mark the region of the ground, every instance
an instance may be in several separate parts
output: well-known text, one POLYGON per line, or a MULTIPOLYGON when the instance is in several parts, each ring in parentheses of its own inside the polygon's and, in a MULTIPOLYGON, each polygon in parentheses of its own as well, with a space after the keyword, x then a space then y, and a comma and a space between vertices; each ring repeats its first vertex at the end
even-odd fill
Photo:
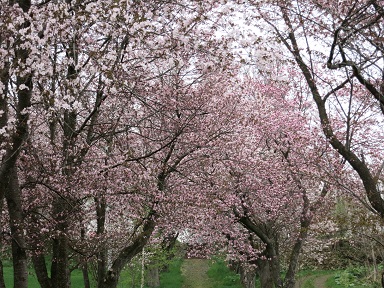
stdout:
MULTIPOLYGON (((185 259, 181 267, 182 273, 185 278, 185 283, 182 288, 210 288, 210 280, 208 276, 207 277, 207 272, 209 268, 209 261, 202 259, 185 259)), ((299 288, 303 287, 304 283, 313 278, 314 287, 319 288, 326 288, 325 284, 327 279, 332 275, 317 275, 315 276, 306 276, 299 279, 296 282, 295 288, 299 288)))
POLYGON ((185 278, 185 283, 182 288, 210 288, 209 284, 210 282, 208 275, 207 277, 207 272, 209 268, 209 261, 202 259, 185 259, 181 269, 183 274, 185 278))

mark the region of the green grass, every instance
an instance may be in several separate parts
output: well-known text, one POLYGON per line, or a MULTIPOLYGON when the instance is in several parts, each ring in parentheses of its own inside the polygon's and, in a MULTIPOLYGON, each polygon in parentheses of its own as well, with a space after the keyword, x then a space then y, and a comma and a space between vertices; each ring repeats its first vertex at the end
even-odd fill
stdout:
MULTIPOLYGON (((181 259, 175 259, 169 263, 169 267, 167 271, 160 273, 160 284, 161 284, 160 288, 181 288, 183 283, 183 277, 181 273, 181 267, 183 260, 181 259)), ((128 268, 122 271, 117 288, 133 287, 138 288, 141 284, 141 266, 134 267, 128 268)))
MULTIPOLYGON (((182 287, 183 281, 183 277, 181 271, 182 259, 177 259, 170 262, 169 268, 167 272, 163 272, 160 276, 161 288, 178 288, 182 287)), ((133 271, 132 269, 126 269, 122 272, 118 286, 119 288, 128 287, 133 287, 132 284, 133 282, 135 287, 140 287, 141 276, 141 272, 138 268, 133 271)), ((11 262, 3 261, 4 267, 3 266, 4 278, 6 287, 13 287, 13 270, 11 262)), ((81 270, 74 270, 71 274, 71 287, 84 287, 83 275, 81 270)), ((33 269, 30 269, 28 279, 28 288, 40 288, 38 281, 33 269)))
POLYGON ((207 273, 209 277, 212 281, 212 288, 241 288, 242 286, 241 284, 239 275, 229 269, 226 264, 223 260, 213 260, 207 273))
POLYGON ((183 281, 184 280, 182 275, 181 272, 182 259, 178 259, 176 260, 175 260, 170 263, 168 271, 166 272, 161 273, 160 278, 161 288, 178 288, 182 287, 183 281))
MULTIPOLYGON (((71 274, 71 287, 84 287, 84 285, 82 273, 80 270, 74 270, 71 274)), ((13 267, 7 265, 3 267, 4 278, 6 286, 7 287, 13 287, 13 267)), ((28 279, 28 287, 31 288, 40 288, 37 278, 34 273, 33 269, 32 268, 29 272, 28 279)))
POLYGON ((328 270, 303 270, 298 273, 296 279, 301 278, 306 278, 305 282, 301 282, 302 284, 301 288, 316 288, 314 284, 314 279, 321 276, 326 275, 330 275, 331 279, 333 277, 331 276, 333 272, 328 270))

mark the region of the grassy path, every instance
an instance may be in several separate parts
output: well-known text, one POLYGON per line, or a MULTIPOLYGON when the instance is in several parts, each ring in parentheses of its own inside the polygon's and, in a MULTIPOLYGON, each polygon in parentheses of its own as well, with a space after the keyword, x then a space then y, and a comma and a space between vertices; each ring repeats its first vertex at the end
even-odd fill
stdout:
POLYGON ((202 259, 185 259, 182 265, 181 269, 182 273, 185 278, 185 283, 182 288, 211 288, 209 277, 207 276, 207 272, 209 268, 209 261, 202 259))
POLYGON ((296 281, 295 288, 308 287, 322 288, 326 288, 326 281, 333 275, 329 274, 325 274, 327 275, 323 275, 305 276, 300 278, 296 281), (311 286, 304 286, 309 280, 313 285, 311 286))

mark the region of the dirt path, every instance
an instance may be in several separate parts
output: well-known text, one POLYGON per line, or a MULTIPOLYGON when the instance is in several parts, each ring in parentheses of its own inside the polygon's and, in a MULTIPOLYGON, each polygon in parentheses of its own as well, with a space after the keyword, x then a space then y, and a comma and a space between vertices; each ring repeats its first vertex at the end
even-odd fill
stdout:
POLYGON ((185 283, 182 288, 210 288, 210 282, 208 277, 206 273, 209 267, 209 261, 202 259, 185 259, 181 268, 182 273, 185 278, 185 283))
POLYGON ((300 278, 296 281, 295 288, 299 288, 303 287, 304 284, 311 279, 313 279, 313 283, 315 288, 326 288, 326 283, 327 279, 331 277, 331 274, 327 274, 325 275, 311 276, 307 276, 300 278))

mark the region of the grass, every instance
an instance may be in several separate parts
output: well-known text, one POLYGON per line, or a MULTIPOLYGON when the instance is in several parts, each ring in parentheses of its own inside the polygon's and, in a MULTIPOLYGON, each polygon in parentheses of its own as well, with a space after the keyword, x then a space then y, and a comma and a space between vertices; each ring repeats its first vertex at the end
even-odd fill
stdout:
POLYGON ((351 267, 344 270, 306 270, 298 272, 298 278, 306 278, 305 282, 302 284, 301 288, 317 288, 314 283, 315 279, 323 275, 329 275, 329 277, 326 281, 325 286, 328 288, 346 288, 350 287, 357 288, 379 288, 382 286, 377 282, 373 282, 372 279, 366 278, 369 274, 370 270, 365 267, 351 267))
MULTIPOLYGON (((84 285, 82 273, 80 270, 74 270, 71 274, 71 287, 84 287, 84 285)), ((13 287, 13 267, 7 265, 3 267, 4 277, 6 287, 13 287)), ((33 270, 32 268, 29 272, 28 279, 28 287, 31 288, 39 288, 41 287, 33 270)))
POLYGON ((161 273, 160 278, 161 288, 178 288, 182 287, 183 281, 184 280, 182 275, 181 272, 182 259, 178 259, 170 263, 168 271, 166 272, 161 273))
POLYGON ((242 286, 241 284, 239 275, 229 269, 224 261, 219 259, 220 260, 213 260, 207 273, 209 277, 212 282, 211 284, 213 288, 241 288, 242 286))
MULTIPOLYGON (((182 259, 176 259, 170 263, 168 271, 161 273, 160 278, 161 285, 160 288, 182 288, 183 278, 181 271, 182 259)), ((118 286, 118 288, 129 287, 140 287, 141 275, 141 271, 133 271, 129 269, 125 269, 122 273, 118 286)), ((3 266, 4 278, 6 287, 13 287, 13 272, 12 263, 7 263, 7 261, 3 261, 4 267, 3 266)), ((74 270, 71 274, 71 287, 84 287, 83 275, 81 270, 74 270)), ((38 281, 33 269, 30 269, 28 279, 28 288, 40 288, 38 281)))
MULTIPOLYGON (((316 278, 325 275, 330 275, 325 285, 329 288, 346 288, 350 287, 357 288, 378 288, 382 285, 367 278, 370 274, 370 269, 363 267, 351 267, 344 270, 304 270, 299 272, 297 277, 305 280, 302 284, 301 288, 316 288, 314 282, 316 278)), ((224 261, 220 259, 211 260, 207 274, 210 280, 210 284, 212 288, 242 288, 239 275, 229 269, 224 261)), ((161 273, 160 278, 161 288, 181 288, 184 282, 184 278, 181 271, 181 267, 183 263, 183 259, 176 259, 170 262, 168 271, 161 273)), ((125 269, 122 273, 118 286, 119 288, 128 287, 140 287, 141 272, 137 269, 125 269)), ((8 263, 7 260, 3 261, 4 277, 6 287, 13 287, 13 272, 12 263, 8 263)), ((82 272, 79 270, 74 270, 71 274, 71 287, 84 287, 82 272)), ((40 286, 32 268, 31 268, 28 279, 28 288, 39 288, 40 286)))
POLYGON ((298 279, 299 278, 303 279, 304 277, 305 281, 303 282, 302 283, 302 288, 316 288, 314 282, 315 278, 325 275, 329 275, 329 277, 334 278, 332 277, 333 271, 325 270, 303 270, 298 273, 296 278, 298 279))
MULTIPOLYGON (((168 271, 163 271, 165 272, 160 273, 160 284, 161 284, 160 288, 181 288, 183 283, 183 277, 181 271, 182 259, 176 259, 171 261, 169 265, 168 271)), ((141 284, 141 267, 131 267, 123 270, 118 283, 118 288, 133 287, 138 288, 141 284)), ((144 287, 147 288, 147 286, 144 287)))

